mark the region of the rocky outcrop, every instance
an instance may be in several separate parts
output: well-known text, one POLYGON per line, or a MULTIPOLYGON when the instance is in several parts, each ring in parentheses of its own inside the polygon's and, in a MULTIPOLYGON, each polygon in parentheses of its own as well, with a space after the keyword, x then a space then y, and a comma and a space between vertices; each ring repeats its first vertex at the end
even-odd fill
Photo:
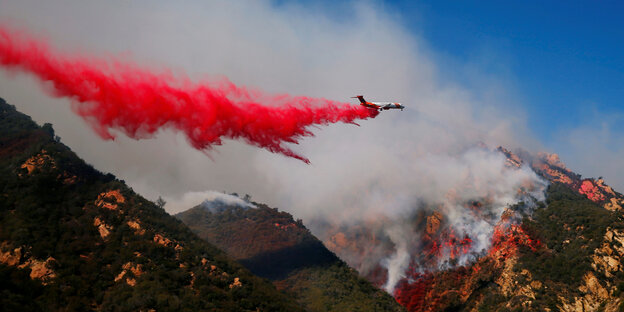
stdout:
POLYGON ((95 204, 97 207, 112 210, 116 210, 122 213, 124 212, 118 209, 119 204, 123 204, 125 201, 125 199, 119 190, 113 190, 99 194, 95 204))
POLYGON ((522 158, 500 146, 498 150, 506 156, 508 164, 516 166, 521 165, 525 161, 529 162, 535 171, 551 182, 556 182, 564 184, 593 201, 602 205, 606 209, 612 211, 620 211, 624 205, 624 197, 620 194, 614 191, 602 178, 596 179, 591 178, 581 179, 580 175, 574 173, 566 167, 557 154, 551 154, 542 152, 538 153, 535 157, 524 151, 522 158))
POLYGON ((440 227, 443 218, 442 214, 441 214, 437 212, 433 212, 431 215, 426 218, 426 233, 430 235, 432 235, 438 231, 440 227))
MULTIPOLYGON (((50 170, 58 170, 57 164, 53 157, 49 152, 43 149, 39 153, 31 157, 24 162, 20 167, 20 169, 23 169, 22 172, 18 172, 18 176, 25 177, 23 170, 25 170, 27 175, 31 175, 36 169, 40 170, 46 166, 50 170)), ((56 178, 61 181, 67 185, 76 183, 78 179, 76 175, 64 170, 59 172, 56 178)))
POLYGON ((604 204, 604 208, 610 211, 618 211, 622 210, 622 206, 624 205, 624 199, 620 198, 612 197, 609 201, 604 204))
MULTIPOLYGON (((593 260, 592 267, 595 271, 602 272, 605 276, 609 278, 618 272, 622 271, 623 267, 621 261, 622 253, 623 249, 620 244, 620 246, 613 246, 613 240, 604 239, 605 240, 600 248, 595 249, 592 259, 593 260)), ((609 230, 607 233, 613 238, 613 231, 609 230)))
POLYGON ((563 162, 562 162, 557 154, 552 154, 540 152, 536 157, 532 159, 531 165, 534 170, 541 174, 551 182, 557 182, 561 183, 572 186, 571 185, 575 184, 575 179, 579 179, 570 170, 569 171, 563 162))
POLYGON ((25 265, 29 266, 31 270, 30 277, 33 279, 40 279, 44 281, 44 284, 49 280, 55 277, 55 272, 50 268, 56 260, 52 257, 48 257, 45 261, 41 260, 31 259, 26 262, 25 265))
POLYGON ((154 242, 162 246, 170 246, 173 244, 172 240, 169 239, 160 234, 156 234, 153 239, 154 242))
POLYGON ((592 271, 587 272, 583 277, 583 283, 578 289, 582 296, 575 296, 572 301, 560 296, 559 300, 561 303, 560 307, 562 311, 568 311, 572 312, 595 311, 600 307, 604 307, 604 311, 619 311, 621 299, 617 295, 617 286, 613 281, 614 277, 624 271, 624 267, 622 261, 624 257, 624 231, 608 228, 606 232, 601 246, 595 249, 592 258, 592 271), (601 280, 596 275, 606 277, 601 280))
POLYGON ((106 224, 98 217, 97 216, 94 220, 93 225, 97 228, 100 235, 103 240, 106 240, 110 234, 110 233, 113 228, 112 226, 106 224))
POLYGON ((233 281, 229 286, 230 289, 240 287, 242 287, 242 284, 239 277, 235 277, 233 281))
POLYGON ((601 246, 595 249, 592 258, 593 262, 591 267, 597 272, 599 272, 609 278, 620 272, 624 272, 624 266, 622 262, 624 255, 624 231, 615 230, 610 228, 608 228, 604 236, 604 240, 601 246))
POLYGON ((617 211, 622 210, 622 205, 624 205, 624 198, 621 194, 617 193, 601 179, 593 180, 595 179, 583 179, 578 188, 578 193, 585 195, 589 199, 597 203, 602 204, 604 208, 610 211, 617 211))
POLYGON ((590 179, 583 180, 578 190, 579 193, 587 196, 587 198, 595 202, 600 202, 605 200, 606 198, 605 194, 602 191, 594 182, 594 181, 590 179))
POLYGON ((2 249, 9 249, 9 250, 5 251, 0 251, 0 262, 10 266, 16 266, 20 264, 22 260, 22 247, 11 250, 10 249, 10 246, 6 244, 2 244, 2 249))
POLYGON ((31 174, 34 170, 43 166, 48 163, 53 167, 57 167, 52 157, 51 157, 44 148, 41 152, 25 161, 19 168, 26 169, 28 174, 31 174))
POLYGON ((502 153, 506 156, 506 164, 508 167, 512 167, 519 168, 523 165, 523 162, 521 158, 510 151, 501 146, 500 145, 497 149, 497 150, 502 153))
POLYGON ((610 298, 609 293, 592 272, 587 272, 583 278, 583 285, 579 286, 579 291, 585 295, 578 297, 574 297, 574 301, 569 303, 565 298, 561 297, 559 298, 562 303, 560 307, 560 311, 573 312, 595 311, 600 307, 603 302, 610 298))
POLYGON ((45 260, 38 259, 31 257, 28 251, 28 248, 23 247, 11 248, 10 244, 5 242, 0 245, 0 263, 10 266, 14 266, 20 268, 28 268, 31 270, 29 278, 41 280, 44 285, 50 282, 56 275, 52 268, 56 261, 53 257, 49 257, 45 260))
POLYGON ((143 268, 141 264, 135 264, 131 262, 126 262, 122 267, 122 271, 115 277, 114 281, 117 282, 125 278, 126 283, 131 286, 136 286, 136 278, 140 277, 144 272, 143 268))
POLYGON ((554 153, 550 154, 551 153, 539 152, 537 155, 537 157, 546 163, 551 166, 557 167, 564 170, 569 171, 566 166, 560 159, 559 155, 554 153))
POLYGON ((131 220, 127 221, 127 225, 134 230, 135 234, 138 235, 143 235, 146 233, 145 229, 142 228, 139 222, 139 220, 135 219, 133 220, 131 220))

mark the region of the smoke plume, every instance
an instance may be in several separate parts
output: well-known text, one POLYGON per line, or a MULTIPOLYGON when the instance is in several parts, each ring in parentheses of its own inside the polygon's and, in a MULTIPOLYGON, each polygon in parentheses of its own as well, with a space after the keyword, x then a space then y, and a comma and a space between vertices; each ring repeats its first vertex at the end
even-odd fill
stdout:
POLYGON ((255 205, 235 195, 215 191, 198 192, 189 192, 178 198, 174 198, 168 199, 165 208, 169 210, 172 205, 173 209, 184 210, 200 205, 205 208, 213 212, 217 211, 221 208, 229 206, 238 206, 244 208, 256 208, 255 205))
POLYGON ((222 145, 222 138, 241 139, 250 144, 309 163, 308 159, 286 147, 286 143, 297 143, 301 137, 314 135, 308 128, 312 125, 325 125, 338 122, 351 123, 358 119, 374 118, 379 112, 361 107, 325 99, 281 94, 273 95, 239 86, 225 80, 214 83, 195 84, 184 78, 176 80, 171 73, 155 74, 131 64, 114 59, 109 61, 78 56, 66 56, 54 51, 44 43, 30 38, 24 34, 0 26, 0 64, 5 67, 31 73, 44 82, 50 82, 52 96, 67 97, 73 100, 73 110, 88 122, 101 138, 111 140, 115 138, 110 129, 120 130, 131 138, 138 139, 149 137, 162 128, 173 128, 184 133, 193 147, 199 150, 207 150, 216 145, 222 145))
MULTIPOLYGON (((224 74, 238 83, 270 91, 343 98, 363 93, 368 100, 404 102, 406 111, 383 113, 359 129, 343 123, 333 124, 316 133, 315 140, 304 140, 295 150, 314 161, 310 167, 298 161, 286 161, 262 150, 236 141, 227 142, 211 155, 213 161, 184 142, 183 134, 170 127, 150 140, 135 141, 121 135, 114 141, 97 140, 93 131, 86 131, 85 123, 57 100, 38 91, 30 77, 15 77, 0 71, 0 95, 40 123, 51 122, 64 142, 98 169, 114 173, 147 198, 165 197, 169 213, 176 213, 202 203, 204 194, 186 202, 182 194, 216 190, 252 194, 255 200, 292 213, 349 264, 391 292, 415 271, 444 267, 451 260, 462 263, 491 244, 492 231, 506 207, 524 199, 517 192, 528 181, 538 186, 532 193, 539 195, 540 179, 527 168, 506 169, 504 157, 492 150, 472 149, 481 142, 489 146, 537 148, 526 123, 522 99, 496 50, 469 51, 466 59, 450 59, 430 45, 426 37, 417 35, 426 25, 427 16, 406 16, 379 2, 311 3, 264 1, 125 1, 35 0, 0 1, 0 19, 29 30, 45 29, 45 36, 66 49, 129 54, 142 61, 182 68, 195 82, 201 72, 224 74), (439 229, 434 231, 435 212, 441 213, 439 229), (432 250, 433 242, 444 242, 446 247, 432 250), (460 249, 469 253, 451 258, 460 249), (430 234, 426 233, 428 216, 431 220, 430 234), (413 23, 424 23, 412 32, 413 23), (473 201, 483 204, 476 211, 473 201)), ((178 81, 178 89, 189 90, 184 81, 178 81)))
MULTIPOLYGON (((399 168, 387 167, 391 177, 400 177, 402 171, 406 173, 399 183, 388 180, 379 179, 367 185, 357 185, 361 190, 358 196, 351 197, 348 203, 350 209, 341 209, 340 213, 349 212, 346 216, 318 214, 315 220, 308 223, 329 247, 358 271, 384 288, 392 294, 400 280, 410 277, 409 273, 430 272, 469 264, 485 254, 491 247, 496 229, 514 224, 518 215, 531 212, 536 201, 543 200, 546 183, 528 166, 517 167, 509 164, 502 153, 483 147, 475 147, 457 153, 431 154, 411 159, 412 163, 399 168)), ((319 207, 332 206, 330 202, 323 202, 319 207)))

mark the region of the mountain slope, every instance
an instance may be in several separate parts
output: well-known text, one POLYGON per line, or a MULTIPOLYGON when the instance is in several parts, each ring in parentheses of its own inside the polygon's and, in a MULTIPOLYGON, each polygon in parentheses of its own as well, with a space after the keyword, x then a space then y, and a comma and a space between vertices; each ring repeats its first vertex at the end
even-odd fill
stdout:
POLYGON ((295 296, 308 311, 401 311, 402 309, 388 294, 378 289, 363 279, 330 251, 304 227, 301 221, 295 221, 290 214, 256 203, 254 208, 231 205, 214 209, 215 203, 205 203, 176 215, 179 218, 201 237, 223 249, 254 273, 272 280, 278 287, 295 296))
POLYGON ((276 289, 271 283, 255 276, 212 245, 200 239, 179 221, 151 202, 134 193, 130 188, 110 174, 104 175, 82 161, 55 137, 51 125, 38 126, 27 116, 20 113, 0 98, 0 276, 2 276, 0 306, 7 310, 35 311, 90 310, 223 311, 300 311, 299 305, 276 289))
POLYGON ((490 250, 475 262, 465 266, 411 276, 414 281, 403 281, 394 297, 412 311, 624 311, 624 220, 621 209, 622 195, 614 191, 600 179, 583 179, 565 167, 556 155, 542 154, 535 157, 521 151, 518 156, 504 149, 499 148, 508 158, 510 164, 530 166, 552 184, 546 189, 546 201, 538 205, 532 213, 525 215, 524 219, 508 228, 505 233, 495 233, 490 250))
MULTIPOLYGON (((537 174, 531 183, 521 183, 513 193, 531 196, 518 196, 516 201, 503 202, 501 214, 492 214, 488 208, 492 201, 488 196, 469 198, 465 201, 457 201, 451 212, 459 214, 464 212, 460 225, 471 228, 481 228, 485 224, 493 230, 487 232, 487 245, 480 249, 473 249, 475 236, 468 236, 463 228, 457 231, 448 225, 454 222, 447 206, 424 204, 416 207, 413 213, 400 220, 406 231, 400 231, 400 246, 384 235, 384 216, 353 224, 343 224, 322 220, 315 227, 329 249, 338 254, 375 285, 389 285, 392 266, 386 266, 377 259, 390 259, 398 246, 409 252, 409 264, 398 269, 402 275, 397 281, 393 294, 397 301, 411 311, 624 311, 624 220, 623 213, 624 197, 606 184, 602 179, 583 178, 566 167, 555 154, 533 154, 523 151, 511 152, 501 147, 493 151, 484 147, 479 147, 498 154, 505 167, 503 173, 510 174, 517 170, 537 174)), ((457 199, 457 189, 450 189, 442 199, 457 199)))

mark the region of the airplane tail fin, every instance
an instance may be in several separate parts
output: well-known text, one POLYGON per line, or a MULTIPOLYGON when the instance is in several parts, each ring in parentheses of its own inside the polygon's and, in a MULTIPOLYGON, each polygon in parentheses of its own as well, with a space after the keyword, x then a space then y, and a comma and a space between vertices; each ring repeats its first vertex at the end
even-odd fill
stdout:
POLYGON ((359 99, 359 100, 362 104, 366 104, 366 102, 363 96, 364 95, 356 95, 358 96, 354 96, 350 98, 355 98, 359 99))

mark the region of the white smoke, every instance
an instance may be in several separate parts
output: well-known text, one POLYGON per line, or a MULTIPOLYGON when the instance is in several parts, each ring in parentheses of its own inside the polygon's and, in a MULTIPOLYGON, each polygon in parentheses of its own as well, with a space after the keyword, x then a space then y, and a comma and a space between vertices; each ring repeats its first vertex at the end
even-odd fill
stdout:
POLYGON ((214 205, 237 206, 245 208, 256 208, 256 206, 249 202, 237 196, 220 192, 209 190, 211 191, 197 192, 188 192, 179 197, 169 197, 165 198, 167 203, 165 207, 168 211, 173 211, 180 212, 199 205, 209 208, 214 205))
POLYGON ((51 43, 69 51, 80 50, 97 54, 120 53, 145 64, 184 70, 192 77, 223 74, 236 83, 271 91, 348 100, 351 95, 364 94, 368 100, 401 101, 407 108, 403 111, 386 111, 373 120, 361 122, 361 127, 339 124, 314 130, 316 137, 306 139, 294 150, 312 160, 312 166, 236 142, 227 142, 208 157, 190 147, 180 135, 164 132, 149 140, 135 141, 121 136, 115 141, 102 142, 82 120, 70 111, 69 100, 49 98, 30 77, 0 72, 0 96, 41 123, 52 122, 63 142, 98 169, 113 173, 148 198, 164 197, 168 202, 166 209, 174 213, 193 207, 212 195, 202 190, 238 190, 253 195, 255 200, 288 211, 311 226, 314 234, 324 238, 324 233, 311 221, 319 219, 348 224, 358 224, 371 218, 387 218, 389 227, 382 230, 394 243, 392 257, 385 248, 371 248, 368 261, 356 263, 354 255, 342 255, 350 264, 362 269, 384 262, 392 275, 385 288, 391 289, 405 269, 405 249, 410 255, 418 248, 408 239, 410 226, 396 226, 397 222, 429 203, 441 204, 455 227, 474 235, 475 248, 486 248, 492 225, 472 219, 463 206, 457 204, 460 200, 491 196, 493 215, 499 216, 504 206, 515 203, 517 187, 527 180, 537 183, 537 178, 529 169, 506 170, 500 154, 470 149, 478 144, 533 147, 533 142, 527 134, 521 107, 514 98, 512 85, 504 77, 484 75, 470 60, 455 67, 456 73, 439 72, 439 56, 432 52, 426 42, 407 29, 403 20, 412 18, 373 2, 352 2, 327 10, 321 5, 292 4, 278 5, 271 1, 101 1, 58 0, 54 1, 18 1, 0 0, 0 20, 49 37, 51 43), (472 83, 468 88, 446 78, 456 74, 471 78, 472 83), (444 199, 452 191, 457 193, 455 201, 444 199))
POLYGON ((402 278, 406 277, 405 273, 408 268, 411 257, 410 250, 410 238, 414 238, 411 236, 405 235, 409 233, 415 235, 410 228, 405 228, 405 224, 397 224, 386 229, 386 233, 395 245, 396 252, 388 258, 383 259, 381 263, 387 270, 388 274, 387 281, 383 287, 388 293, 392 294, 396 285, 402 278))
MULTIPOLYGON (((405 275, 406 268, 411 265, 417 270, 424 271, 468 264, 490 248, 494 229, 506 208, 523 201, 529 207, 536 201, 543 200, 546 182, 527 166, 519 168, 506 166, 506 158, 502 153, 482 148, 472 148, 456 154, 442 153, 428 154, 412 159, 411 163, 393 171, 389 175, 377 174, 378 178, 389 177, 386 181, 373 180, 369 185, 358 185, 362 191, 351 197, 339 211, 344 214, 342 219, 330 214, 317 216, 319 225, 311 224, 313 231, 326 240, 330 239, 327 224, 337 225, 345 232, 368 223, 372 220, 384 220, 382 222, 364 225, 374 229, 379 226, 383 230, 374 243, 380 244, 385 253, 370 254, 365 257, 351 254, 353 250, 337 250, 338 255, 347 260, 363 274, 367 274, 372 262, 387 268, 388 278, 384 288, 392 294, 396 285, 405 275), (410 223, 412 217, 423 211, 436 211, 442 215, 448 227, 453 229, 459 240, 467 236, 471 240, 469 252, 462 253, 450 263, 451 255, 449 249, 442 249, 444 254, 433 267, 424 267, 419 258, 424 251, 418 241, 419 225, 410 223), (473 201, 482 204, 477 211, 469 206, 473 201), (396 178, 402 183, 394 183, 392 178, 396 178)), ((328 199, 318 198, 313 206, 335 208, 328 199)))

